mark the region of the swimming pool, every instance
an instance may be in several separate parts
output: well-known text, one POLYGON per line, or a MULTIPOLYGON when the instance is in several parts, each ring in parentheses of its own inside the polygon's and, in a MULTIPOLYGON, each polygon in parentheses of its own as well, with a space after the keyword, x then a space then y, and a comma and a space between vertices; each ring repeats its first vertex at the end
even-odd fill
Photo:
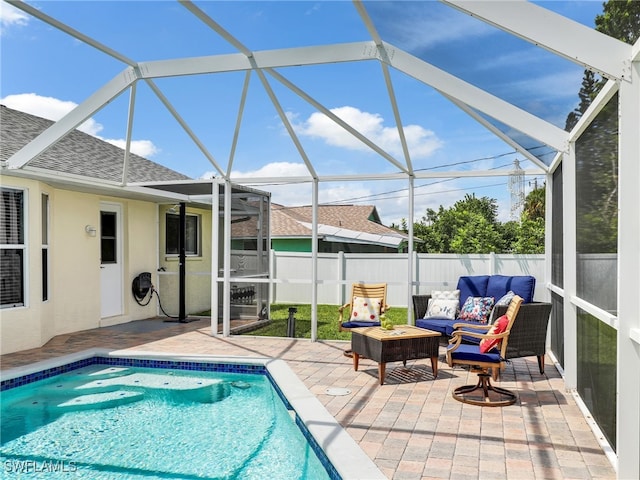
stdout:
POLYGON ((90 472, 90 478, 336 478, 385 478, 373 463, 281 360, 204 356, 171 356, 125 352, 127 356, 93 351, 17 370, 2 373, 3 404, 10 403, 9 414, 3 410, 2 466, 5 474, 29 473, 28 478, 51 478, 51 472, 74 474, 83 470, 90 472), (35 386, 41 389, 37 392, 21 392, 35 386))

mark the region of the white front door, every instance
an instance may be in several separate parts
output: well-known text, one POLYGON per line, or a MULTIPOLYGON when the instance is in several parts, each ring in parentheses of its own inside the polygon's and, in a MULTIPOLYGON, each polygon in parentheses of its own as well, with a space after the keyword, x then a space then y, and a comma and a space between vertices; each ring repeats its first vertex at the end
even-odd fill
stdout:
POLYGON ((105 318, 123 314, 123 282, 122 265, 121 214, 122 210, 120 204, 101 203, 100 222, 101 260, 101 317, 105 318))

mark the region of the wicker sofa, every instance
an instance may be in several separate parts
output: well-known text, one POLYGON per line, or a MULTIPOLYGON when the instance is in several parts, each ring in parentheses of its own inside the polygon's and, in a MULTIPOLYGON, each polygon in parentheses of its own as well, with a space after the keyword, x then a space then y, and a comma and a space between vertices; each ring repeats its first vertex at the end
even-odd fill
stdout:
MULTIPOLYGON (((525 299, 514 322, 509 338, 506 355, 506 359, 533 356, 537 357, 540 373, 544 374, 544 358, 546 350, 546 343, 547 329, 551 311, 551 303, 532 301, 536 278, 527 276, 515 276, 511 277, 498 275, 490 276, 472 276, 460 277, 457 289, 461 290, 460 303, 464 303, 468 295, 477 296, 493 296, 496 300, 511 290, 525 299)), ((413 302, 414 317, 416 326, 441 332, 445 338, 451 335, 454 323, 464 323, 458 319, 454 320, 435 318, 424 319, 431 295, 413 295, 413 302)), ((496 305, 492 317, 497 318, 505 313, 508 305, 496 305)), ((469 337, 469 341, 475 340, 469 337)))

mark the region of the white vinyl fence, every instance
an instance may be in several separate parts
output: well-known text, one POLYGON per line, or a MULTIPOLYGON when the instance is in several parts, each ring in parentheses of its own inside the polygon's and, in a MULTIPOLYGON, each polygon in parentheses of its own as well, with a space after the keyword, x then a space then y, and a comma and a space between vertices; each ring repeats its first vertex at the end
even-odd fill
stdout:
MULTIPOLYGON (((352 283, 388 283, 387 303, 392 306, 407 306, 408 293, 428 293, 435 289, 455 289, 459 276, 492 274, 511 275, 532 275, 537 279, 534 300, 547 301, 549 296, 545 286, 545 255, 472 254, 468 255, 448 254, 412 254, 413 268, 412 286, 408 284, 408 254, 352 254, 343 252, 335 254, 318 254, 318 304, 346 304, 352 283)), ((311 304, 311 282, 312 258, 310 253, 284 252, 271 251, 271 269, 273 281, 271 289, 271 303, 311 304)))
MULTIPOLYGON (((409 255, 394 253, 389 254, 353 253, 318 253, 318 280, 317 303, 322 304, 339 305, 347 303, 352 283, 388 283, 387 303, 392 306, 406 307, 409 300, 409 294, 429 293, 433 290, 454 290, 460 276, 493 274, 512 275, 532 275, 537 279, 534 299, 540 301, 549 301, 549 294, 545 286, 545 255, 519 255, 485 254, 460 255, 454 254, 412 254, 413 274, 412 282, 408 282, 409 255)), ((240 309, 248 316, 255 317, 268 303, 293 304, 312 304, 312 255, 308 253, 270 251, 270 263, 271 279, 266 273, 270 269, 259 263, 256 251, 231 250, 231 282, 232 308, 240 309), (234 299, 234 292, 252 291, 250 297, 234 299)), ((210 306, 211 272, 189 269, 187 273, 187 313, 191 314, 207 310, 210 306)), ((162 296, 162 306, 169 315, 176 315, 178 311, 178 271, 159 272, 159 292, 162 296)), ((581 277, 587 291, 597 291, 598 272, 611 264, 611 260, 598 258, 589 262, 582 261, 584 273, 581 277)), ((606 299, 612 298, 609 290, 616 287, 608 286, 606 299)), ((222 296, 222 284, 217 289, 222 296)))

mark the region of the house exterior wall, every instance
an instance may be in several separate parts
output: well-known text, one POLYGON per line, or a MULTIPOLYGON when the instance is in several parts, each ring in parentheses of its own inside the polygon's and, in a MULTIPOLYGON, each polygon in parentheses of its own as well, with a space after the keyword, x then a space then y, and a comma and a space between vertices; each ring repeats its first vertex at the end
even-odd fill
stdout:
MULTIPOLYGON (((187 256, 186 263, 186 314, 196 314, 209 310, 211 306, 211 259, 212 245, 211 234, 212 230, 211 223, 211 210, 191 207, 187 206, 186 211, 188 215, 193 214, 199 216, 199 246, 199 256, 187 256)), ((177 316, 179 311, 179 260, 177 255, 166 255, 166 215, 171 205, 160 205, 159 210, 159 265, 166 270, 160 273, 156 285, 158 289, 163 309, 168 315, 177 316)))
POLYGON ((51 300, 42 303, 42 284, 41 227, 42 223, 40 198, 42 193, 48 193, 52 203, 53 195, 51 189, 46 189, 46 185, 33 181, 2 176, 2 187, 21 189, 25 192, 25 243, 26 247, 24 268, 25 272, 24 289, 25 306, 0 310, 0 347, 3 354, 40 346, 45 343, 42 339, 55 330, 51 320, 54 316, 53 295, 49 295, 51 300))
POLYGON ((301 252, 305 252, 310 253, 312 249, 311 239, 302 239, 298 238, 294 239, 271 239, 271 248, 276 251, 301 252))
MULTIPOLYGON (((398 248, 386 247, 374 244, 356 243, 331 242, 325 241, 320 239, 318 243, 318 251, 321 253, 336 253, 340 252, 351 253, 398 253, 398 248)), ((312 243, 311 238, 298 238, 292 239, 272 238, 271 243, 271 248, 276 251, 287 252, 298 252, 311 253, 312 249, 312 243)))
POLYGON ((154 203, 114 198, 54 188, 46 183, 3 175, 2 186, 24 189, 26 193, 25 214, 25 240, 27 247, 25 254, 25 307, 0 309, 1 327, 0 353, 4 354, 41 346, 57 335, 156 316, 156 303, 152 302, 146 307, 138 306, 131 293, 131 280, 142 271, 149 271, 155 274, 157 267, 157 207, 154 203), (119 203, 122 207, 123 315, 101 319, 100 216, 101 202, 119 203), (42 301, 42 228, 41 193, 49 195, 49 300, 42 301), (97 236, 89 236, 85 231, 85 225, 96 226, 97 236))
MULTIPOLYGON (((93 328, 99 326, 101 310, 100 293, 101 289, 100 272, 100 199, 96 196, 61 190, 56 190, 54 198, 50 201, 51 235, 50 247, 51 263, 50 275, 51 283, 51 301, 54 307, 53 316, 48 321, 52 323, 51 336, 93 328), (85 225, 95 226, 97 230, 96 236, 92 237, 86 234, 85 225)), ((43 343, 47 340, 46 336, 41 339, 43 343)))
MULTIPOLYGON (((133 297, 131 286, 134 278, 141 273, 147 271, 152 273, 152 283, 157 285, 158 212, 158 205, 149 202, 129 200, 123 203, 123 237, 124 241, 123 250, 124 257, 123 262, 124 279, 123 283, 124 313, 123 317, 113 317, 109 319, 103 319, 100 326, 104 326, 152 317, 157 315, 157 303, 155 298, 146 306, 139 306, 133 297)), ((109 199, 100 198, 104 201, 109 199)))

